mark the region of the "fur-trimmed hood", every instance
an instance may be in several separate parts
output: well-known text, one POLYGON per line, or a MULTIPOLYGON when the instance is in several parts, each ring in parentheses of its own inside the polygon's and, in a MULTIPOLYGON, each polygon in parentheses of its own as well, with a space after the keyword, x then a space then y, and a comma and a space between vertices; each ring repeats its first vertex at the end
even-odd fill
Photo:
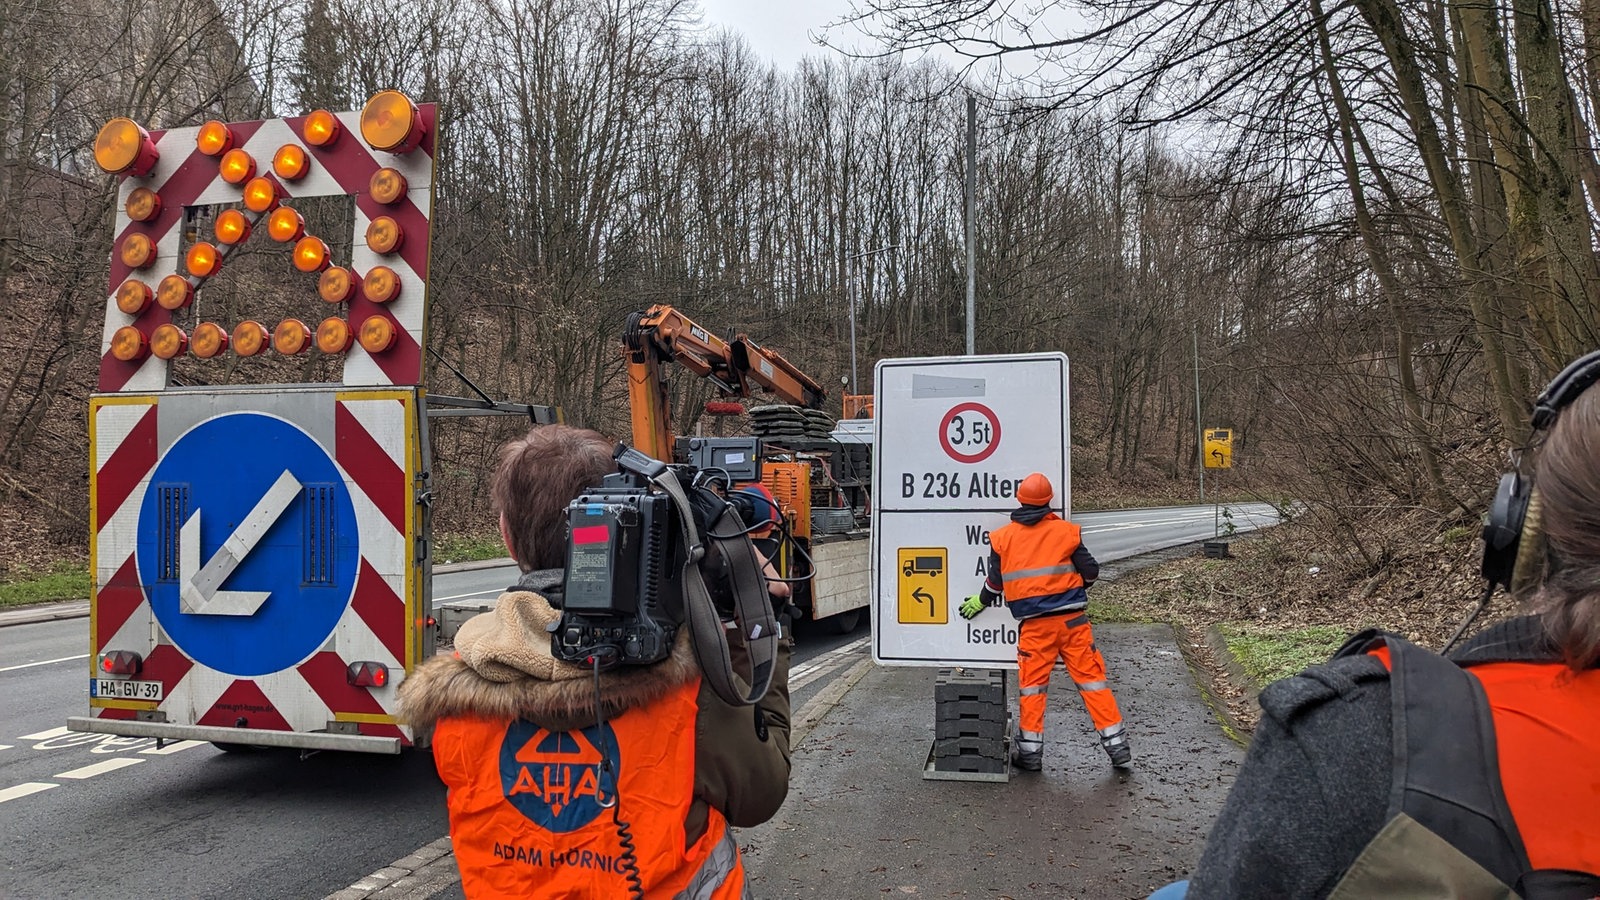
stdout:
MULTIPOLYGON (((439 718, 466 715, 499 718, 521 717, 553 730, 569 730, 594 723, 596 688, 592 670, 553 658, 550 632, 561 615, 543 596, 528 590, 514 590, 501 595, 495 610, 474 617, 463 625, 455 639, 455 653, 438 656, 419 665, 399 688, 402 718, 420 732, 430 731, 439 718)), ((607 719, 654 700, 699 675, 686 627, 679 631, 670 657, 652 666, 621 666, 601 674, 599 690, 607 719)))

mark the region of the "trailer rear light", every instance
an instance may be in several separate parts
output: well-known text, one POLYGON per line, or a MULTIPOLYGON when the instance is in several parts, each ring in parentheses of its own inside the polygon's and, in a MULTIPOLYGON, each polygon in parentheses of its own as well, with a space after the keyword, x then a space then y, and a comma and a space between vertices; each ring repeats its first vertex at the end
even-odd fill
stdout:
POLYGON ((363 295, 370 301, 377 303, 389 303, 399 296, 401 288, 399 277, 393 270, 385 266, 376 266, 368 272, 363 281, 363 295))
POLYGON ((147 235, 140 233, 132 233, 125 238, 121 246, 119 255, 122 262, 125 266, 135 269, 143 269, 149 267, 154 261, 156 257, 155 245, 147 235))
POLYGON ((319 278, 318 291, 321 298, 330 303, 341 303, 350 299, 354 294, 356 283, 350 270, 340 266, 331 266, 323 271, 319 278))
POLYGON ((149 353, 149 342, 145 335, 136 326, 128 325, 120 328, 114 333, 111 342, 111 352, 114 358, 124 362, 131 362, 143 359, 149 353))
POLYGON ((313 236, 307 235, 297 241, 293 251, 294 265, 301 271, 309 273, 318 272, 326 268, 329 263, 327 246, 321 239, 313 236))
POLYGON ((366 231, 366 238, 369 248, 379 254, 387 255, 398 249, 403 242, 404 235, 398 223, 391 216, 379 216, 370 223, 366 231))
POLYGON ((244 320, 234 327, 231 341, 235 353, 242 357, 251 357, 263 353, 268 344, 268 334, 264 326, 252 320, 244 320))
POLYGON ((358 661, 350 664, 347 669, 347 680, 349 684, 360 687, 385 687, 389 681, 389 675, 388 668, 381 663, 366 661, 358 661))
POLYGON ((214 323, 206 322, 197 326, 190 340, 191 353, 198 358, 209 359, 216 357, 227 349, 229 342, 228 334, 222 327, 214 323))
POLYGON ((160 359, 169 360, 181 355, 187 348, 189 344, 188 335, 179 327, 170 323, 166 323, 157 327, 153 333, 150 342, 151 352, 160 359))
POLYGON ((100 670, 104 673, 110 675, 130 676, 138 674, 142 668, 142 658, 137 652, 126 650, 109 651, 100 657, 100 670))
POLYGON ((342 132, 342 126, 334 114, 324 109, 317 109, 308 115, 304 123, 304 137, 307 143, 314 147, 325 148, 331 147, 342 132))
POLYGON ((330 317, 323 320, 318 326, 315 339, 319 351, 326 354, 345 353, 353 343, 353 334, 345 321, 337 317, 330 317))
POLYGON ((404 154, 420 144, 425 131, 419 110, 407 96, 396 90, 385 90, 373 96, 363 108, 360 118, 360 128, 364 140, 375 150, 404 154))
POLYGON ((220 177, 229 184, 239 185, 244 183, 254 176, 256 169, 255 160, 245 151, 237 148, 229 150, 223 155, 219 168, 220 177))
POLYGON ((233 133, 224 122, 216 120, 209 120, 201 125, 196 136, 196 148, 205 156, 218 157, 233 148, 235 142, 233 133))
POLYGON ((232 245, 237 244, 247 239, 251 231, 251 226, 250 222, 243 213, 236 209, 228 209, 221 212, 218 216, 214 226, 214 233, 219 243, 226 245, 232 245))
POLYGON ((149 174, 159 159, 159 154, 154 142, 143 128, 127 117, 117 117, 108 121, 97 134, 93 152, 97 165, 108 174, 117 175, 127 174, 133 177, 143 177, 149 174))
POLYGON ((385 205, 394 204, 405 196, 408 186, 405 177, 396 169, 385 167, 374 173, 369 181, 369 194, 375 202, 385 205))
POLYGON ((186 255, 186 267, 191 274, 203 278, 213 275, 220 269, 221 263, 219 250, 213 245, 202 241, 191 246, 186 255))
POLYGON ((116 296, 117 307, 124 313, 128 315, 138 315, 151 305, 152 293, 147 284, 130 278, 119 286, 116 296))
POLYGON ((396 341, 397 335, 393 325, 388 319, 382 316, 375 315, 367 318, 362 324, 358 339, 363 349, 370 353, 378 353, 389 349, 396 341))
POLYGON ((274 330, 272 337, 272 344, 275 351, 283 355, 294 355, 304 352, 310 344, 310 332, 308 326, 298 319, 290 318, 281 321, 274 330))
POLYGON ((296 241, 304 235, 304 219, 296 210, 285 206, 280 206, 270 214, 268 225, 268 233, 273 240, 284 243, 296 241))
POLYGON ((193 287, 185 276, 176 273, 165 276, 158 284, 156 298, 159 305, 163 308, 169 310, 177 310, 188 306, 192 303, 193 295, 193 287))
POLYGON ((251 179, 245 186, 243 200, 245 207, 255 213, 265 213, 277 206, 279 201, 279 194, 277 186, 272 180, 264 176, 259 176, 251 179))
POLYGON ((309 172, 309 158, 305 150, 296 144, 284 144, 274 153, 273 162, 273 170, 279 177, 289 181, 294 181, 302 178, 309 172))
POLYGON ((160 213, 161 203, 159 195, 148 188, 140 187, 131 191, 125 203, 125 212, 132 221, 145 222, 152 220, 160 213))

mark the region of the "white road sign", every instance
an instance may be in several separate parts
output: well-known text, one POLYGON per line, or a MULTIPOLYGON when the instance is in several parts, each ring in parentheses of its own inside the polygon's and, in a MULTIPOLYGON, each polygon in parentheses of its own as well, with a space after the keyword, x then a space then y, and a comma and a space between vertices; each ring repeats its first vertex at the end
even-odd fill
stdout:
POLYGON ((955 612, 963 597, 979 592, 985 578, 989 530, 1004 525, 1017 504, 1016 487, 1031 471, 1046 473, 1057 491, 1053 505, 1064 515, 1071 515, 1068 358, 1062 353, 1040 354, 883 360, 876 367, 876 438, 873 503, 873 656, 884 665, 1015 667, 1016 622, 1004 608, 986 609, 969 623, 955 612))

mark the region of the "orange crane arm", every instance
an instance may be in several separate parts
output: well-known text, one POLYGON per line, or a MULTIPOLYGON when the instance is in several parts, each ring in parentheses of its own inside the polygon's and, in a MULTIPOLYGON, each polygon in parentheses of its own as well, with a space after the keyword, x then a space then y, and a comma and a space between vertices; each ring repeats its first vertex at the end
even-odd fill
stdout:
POLYGON ((741 333, 729 344, 669 305, 654 305, 644 312, 631 314, 622 339, 628 365, 629 395, 634 447, 657 459, 672 460, 674 443, 665 378, 665 362, 676 362, 698 376, 710 380, 723 396, 749 397, 753 384, 785 402, 812 408, 820 407, 827 394, 821 386, 776 352, 766 349, 741 333))
POLYGON ((739 334, 732 344, 732 358, 734 365, 747 379, 755 382, 788 403, 809 408, 819 408, 826 397, 824 388, 776 352, 762 347, 743 334, 739 334))

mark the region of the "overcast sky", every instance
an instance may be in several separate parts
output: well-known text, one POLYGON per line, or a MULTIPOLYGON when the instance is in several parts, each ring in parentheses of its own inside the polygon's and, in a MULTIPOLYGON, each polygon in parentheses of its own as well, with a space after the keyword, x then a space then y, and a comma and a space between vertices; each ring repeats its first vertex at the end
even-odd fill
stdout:
MULTIPOLYGON (((815 46, 807 32, 821 33, 824 25, 850 13, 849 0, 701 0, 704 24, 711 28, 719 27, 741 33, 757 55, 770 59, 781 69, 792 69, 800 57, 834 52, 815 46)), ((847 45, 858 42, 859 37, 853 29, 836 29, 835 39, 847 45)))

